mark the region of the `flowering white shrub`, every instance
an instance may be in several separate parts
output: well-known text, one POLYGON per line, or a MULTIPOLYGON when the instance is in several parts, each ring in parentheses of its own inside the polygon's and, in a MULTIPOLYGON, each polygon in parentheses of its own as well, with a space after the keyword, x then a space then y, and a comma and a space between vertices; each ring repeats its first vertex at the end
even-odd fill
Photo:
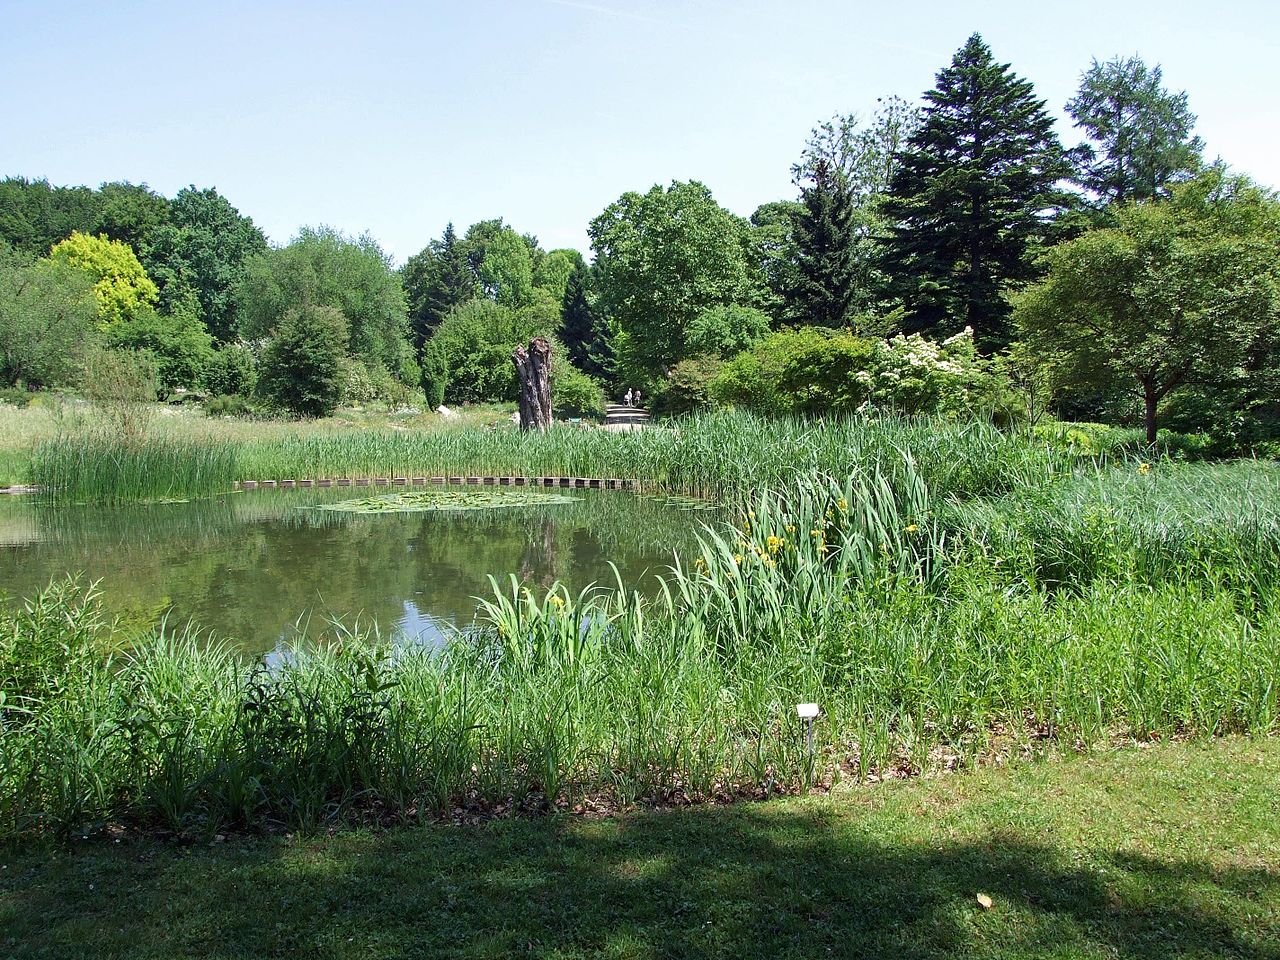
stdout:
POLYGON ((932 341, 919 334, 894 336, 881 344, 870 369, 859 374, 859 380, 870 389, 867 405, 909 413, 942 413, 953 416, 972 412, 998 391, 997 379, 988 362, 977 354, 971 327, 942 341, 932 341))

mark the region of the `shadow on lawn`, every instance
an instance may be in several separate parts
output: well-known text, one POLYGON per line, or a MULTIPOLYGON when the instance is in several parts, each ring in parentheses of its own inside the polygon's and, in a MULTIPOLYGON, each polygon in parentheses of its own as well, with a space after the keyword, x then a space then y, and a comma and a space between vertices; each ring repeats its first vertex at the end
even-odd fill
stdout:
POLYGON ((1130 958, 1225 956, 1280 959, 1280 873, 1268 870, 1226 870, 1124 854, 1068 863, 1060 850, 1011 834, 996 833, 981 842, 886 841, 872 835, 867 822, 766 805, 642 814, 613 823, 504 823, 478 829, 405 829, 374 837, 356 834, 296 845, 247 842, 242 849, 186 851, 165 847, 140 860, 137 849, 63 855, 51 866, 26 868, 31 885, 13 884, 0 897, 0 928, 15 918, 31 925, 6 944, 17 956, 300 956, 313 957, 533 956, 916 957, 967 955, 1092 954, 1130 958), (94 894, 65 881, 82 875, 87 862, 98 870, 94 894), (990 911, 977 905, 979 891, 994 899, 990 911), (1254 918, 1248 932, 1237 927, 1246 913, 1254 918))

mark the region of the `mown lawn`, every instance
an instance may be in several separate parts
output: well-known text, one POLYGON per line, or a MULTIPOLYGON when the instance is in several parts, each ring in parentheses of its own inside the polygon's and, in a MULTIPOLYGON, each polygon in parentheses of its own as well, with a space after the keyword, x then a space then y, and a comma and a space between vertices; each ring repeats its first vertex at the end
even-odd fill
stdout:
POLYGON ((301 840, 240 838, 188 848, 151 841, 82 841, 70 848, 0 851, 0 957, 165 957, 822 957, 1280 957, 1280 739, 1234 739, 1117 751, 1079 759, 908 782, 840 787, 830 796, 734 806, 630 813, 610 820, 501 821, 478 827, 418 827, 301 840))

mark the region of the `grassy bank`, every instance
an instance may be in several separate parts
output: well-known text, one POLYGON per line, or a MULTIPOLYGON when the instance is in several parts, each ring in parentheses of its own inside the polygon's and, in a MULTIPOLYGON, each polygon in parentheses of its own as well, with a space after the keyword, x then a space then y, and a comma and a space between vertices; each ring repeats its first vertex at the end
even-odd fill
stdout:
POLYGON ((1280 741, 1230 739, 1107 753, 1068 763, 1027 765, 944 778, 838 788, 832 795, 734 807, 630 814, 616 819, 507 820, 480 827, 429 827, 304 839, 243 839, 193 847, 132 840, 0 852, 0 953, 18 960, 74 958, 247 958, 296 955, 321 958, 494 957, 1030 957, 1094 958, 1203 957, 1276 958, 1280 931, 1280 820, 1274 816, 1274 786, 1280 776, 1280 741), (979 892, 992 898, 988 911, 977 902, 979 892))
MULTIPOLYGON (((736 525, 705 534, 697 557, 672 572, 659 599, 648 602, 621 589, 605 594, 531 593, 502 582, 480 610, 480 629, 439 652, 377 646, 340 634, 332 647, 298 653, 270 671, 185 636, 162 635, 103 661, 97 612, 69 585, 57 586, 0 629, 14 640, 0 752, 0 834, 69 835, 115 821, 194 835, 275 824, 309 832, 334 823, 440 817, 454 808, 613 807, 795 792, 815 783, 973 766, 1014 755, 1083 751, 1120 740, 1274 732, 1280 724, 1280 633, 1274 469, 1251 478, 1272 496, 1264 510, 1219 516, 1211 543, 1194 536, 1201 517, 1233 479, 1181 484, 1182 509, 1162 512, 1160 498, 1131 492, 1126 521, 1143 535, 1117 536, 1107 524, 1087 523, 1094 505, 1064 480, 1057 506, 1075 540, 1041 542, 1016 493, 992 500, 1011 549, 984 524, 965 529, 905 457, 856 471, 844 481, 808 479, 782 496, 759 494, 736 525), (816 700, 824 708, 810 756, 793 705, 816 700), (1162 522, 1144 523, 1135 512, 1142 505, 1162 522)), ((1102 488, 1169 482, 1128 467, 1102 488)))

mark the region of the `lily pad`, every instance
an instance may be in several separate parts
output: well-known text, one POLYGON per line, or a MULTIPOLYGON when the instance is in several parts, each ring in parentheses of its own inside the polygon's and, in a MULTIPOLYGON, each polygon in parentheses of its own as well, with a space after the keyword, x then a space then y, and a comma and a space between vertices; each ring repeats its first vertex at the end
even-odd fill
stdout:
POLYGON ((529 490, 427 490, 401 492, 387 495, 367 497, 317 505, 314 509, 362 514, 399 513, 411 512, 487 510, 578 503, 578 498, 552 493, 529 490))

